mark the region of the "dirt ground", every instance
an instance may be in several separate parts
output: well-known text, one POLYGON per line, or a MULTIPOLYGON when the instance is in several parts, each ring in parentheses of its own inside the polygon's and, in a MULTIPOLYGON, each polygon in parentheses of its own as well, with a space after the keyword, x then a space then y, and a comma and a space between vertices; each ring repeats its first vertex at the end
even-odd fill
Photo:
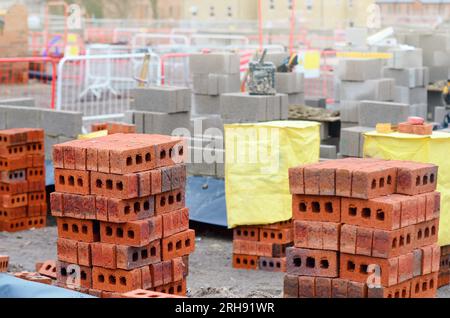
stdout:
MULTIPOLYGON (((283 273, 273 273, 258 271, 235 270, 231 266, 232 237, 230 232, 216 227, 210 227, 198 224, 192 226, 197 232, 195 252, 190 256, 188 284, 188 292, 190 297, 240 298, 239 297, 261 298, 282 296, 283 273)), ((56 258, 56 240, 57 234, 56 227, 52 226, 43 229, 14 233, 0 233, 0 254, 10 255, 10 271, 19 271, 23 270, 34 271, 35 262, 56 258)), ((450 285, 439 290, 438 297, 450 298, 450 285)))

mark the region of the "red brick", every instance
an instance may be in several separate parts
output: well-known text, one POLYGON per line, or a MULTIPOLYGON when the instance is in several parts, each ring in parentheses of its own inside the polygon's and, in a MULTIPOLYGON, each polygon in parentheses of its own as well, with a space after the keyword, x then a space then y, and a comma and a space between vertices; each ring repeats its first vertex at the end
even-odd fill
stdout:
POLYGON ((92 255, 92 265, 95 266, 111 269, 117 269, 116 263, 117 265, 116 252, 116 245, 112 244, 103 243, 95 242, 97 243, 92 243, 91 247, 92 255))
POLYGON ((74 264, 78 264, 78 241, 61 238, 58 238, 57 243, 57 248, 58 260, 74 264))
POLYGON ((193 252, 195 248, 195 232, 192 230, 186 230, 188 231, 181 232, 167 238, 162 238, 162 260, 168 260, 173 258, 182 256, 187 255, 193 252))
POLYGON ((315 297, 318 298, 331 298, 332 294, 332 279, 323 277, 319 277, 315 278, 315 297))
POLYGON ((257 227, 239 226, 241 227, 234 228, 233 231, 233 240, 248 240, 259 241, 259 228, 257 227))
POLYGON ((117 245, 116 248, 117 268, 128 270, 156 263, 161 261, 161 247, 160 240, 156 240, 142 247, 134 247, 122 245, 117 245))
POLYGON ((232 266, 237 269, 256 270, 258 267, 259 256, 250 255, 234 254, 233 254, 233 262, 232 266))
POLYGON ((155 287, 163 285, 163 263, 161 262, 153 264, 149 265, 151 274, 152 279, 152 283, 153 287, 155 287))
POLYGON ((172 282, 172 260, 162 261, 163 279, 163 283, 164 285, 168 284, 172 282))
POLYGON ((399 260, 398 265, 398 278, 399 282, 403 282, 409 280, 413 278, 413 274, 414 254, 412 253, 407 253, 409 254, 400 255, 398 259, 399 260))
POLYGON ((154 217, 145 220, 126 222, 128 223, 119 223, 101 222, 100 227, 100 234, 101 242, 107 243, 140 247, 148 244, 152 241, 162 238, 162 224, 161 217, 154 217))
POLYGON ((315 296, 315 279, 316 278, 312 277, 300 276, 302 277, 298 277, 299 283, 299 298, 314 298, 315 296))
POLYGON ((303 248, 318 249, 338 251, 340 243, 340 223, 306 221, 294 221, 294 243, 296 247, 303 248))
POLYGON ((286 272, 286 259, 285 257, 281 258, 267 257, 260 257, 259 260, 259 269, 264 271, 275 272, 286 272))
POLYGON ((138 178, 137 174, 115 175, 96 172, 91 172, 90 185, 92 194, 114 198, 123 199, 130 199, 138 197, 139 193, 139 185, 138 178))
POLYGON ((0 210, 0 221, 5 220, 13 220, 19 218, 25 218, 27 215, 27 209, 26 205, 21 207, 13 208, 7 208, 1 207, 0 210))
POLYGON ((41 275, 49 277, 53 279, 55 279, 57 278, 56 271, 56 262, 53 260, 48 260, 46 261, 45 261, 38 271, 41 275))
POLYGON ((285 275, 284 278, 283 298, 298 298, 299 296, 299 281, 298 276, 290 275, 285 275))
POLYGON ((411 282, 411 298, 435 298, 436 296, 438 281, 438 273, 433 273, 431 274, 414 278, 411 282))
POLYGON ((0 182, 0 194, 20 194, 28 192, 28 182, 25 180, 21 181, 17 181, 12 183, 6 183, 0 182))
POLYGON ((62 238, 71 239, 88 243, 99 241, 100 235, 99 225, 97 221, 89 220, 82 220, 70 218, 57 218, 58 236, 62 238))
POLYGON ((289 220, 279 222, 271 224, 265 225, 261 225, 261 228, 270 229, 281 230, 279 229, 293 228, 293 219, 289 219, 289 220))
POLYGON ((136 289, 142 288, 142 275, 140 269, 135 269, 130 271, 118 270, 113 270, 97 267, 93 267, 92 272, 92 282, 93 280, 92 288, 97 289, 113 292, 125 292, 130 291, 136 289))
POLYGON ((95 200, 96 200, 95 204, 96 212, 96 218, 100 221, 109 221, 108 214, 108 198, 100 196, 95 196, 95 200))
POLYGON ((0 135, 0 145, 2 149, 6 146, 17 145, 21 145, 32 142, 43 141, 43 130, 35 128, 14 128, 10 129, 1 130, 0 135))
POLYGON ((369 286, 368 291, 368 298, 410 298, 411 292, 411 281, 407 281, 390 287, 372 286, 369 286))
POLYGON ((372 252, 373 234, 373 230, 368 228, 360 227, 357 228, 356 237, 356 254, 360 255, 371 256, 372 252))
POLYGON ((382 164, 372 164, 374 165, 361 167, 352 172, 352 191, 351 196, 355 198, 370 199, 381 196, 392 194, 396 191, 397 169, 387 167, 382 164))
POLYGON ((96 215, 95 196, 91 195, 63 194, 62 198, 63 202, 63 216, 66 217, 77 218, 81 219, 96 220, 96 215))
POLYGON ((263 242, 273 243, 280 244, 285 244, 293 242, 293 230, 291 229, 275 230, 265 229, 261 229, 260 232, 260 241, 263 242))
POLYGON ((349 281, 344 279, 333 279, 331 283, 332 285, 332 298, 347 298, 348 296, 348 285, 349 281))
POLYGON ((286 256, 286 248, 292 246, 292 244, 279 244, 260 242, 255 242, 256 244, 256 254, 257 256, 268 257, 275 257, 277 258, 286 256))
POLYGON ((294 195, 292 200, 292 204, 293 218, 296 220, 314 221, 333 222, 340 223, 341 215, 341 198, 337 197, 327 196, 314 196, 294 195))
POLYGON ((189 229, 189 210, 186 208, 183 209, 167 213, 162 215, 163 231, 163 237, 167 237, 172 235, 189 229))
POLYGON ((320 165, 321 166, 319 174, 319 183, 320 195, 335 195, 336 193, 336 170, 337 164, 333 161, 327 161, 320 165))
POLYGON ((186 268, 183 258, 179 257, 180 258, 175 258, 171 260, 172 264, 172 281, 174 282, 179 281, 185 278, 186 268))
POLYGON ((140 267, 141 273, 142 288, 148 289, 153 287, 152 277, 151 276, 150 268, 149 266, 140 267))
POLYGON ((56 267, 57 279, 58 283, 64 284, 70 288, 92 288, 92 278, 93 272, 90 267, 80 266, 75 264, 71 264, 64 262, 59 261, 56 263, 56 267))
POLYGON ((158 215, 181 209, 185 207, 185 191, 182 187, 181 189, 174 190, 172 191, 166 192, 156 195, 155 210, 155 214, 158 215))
POLYGON ((289 168, 289 175, 290 193, 293 194, 305 194, 304 183, 304 171, 303 167, 297 167, 293 168, 289 168))
POLYGON ((165 293, 162 293, 154 291, 139 289, 127 293, 123 293, 122 296, 124 298, 137 298, 144 299, 146 298, 150 299, 161 298, 181 298, 181 296, 173 295, 165 293))
POLYGON ((154 287, 155 291, 166 294, 181 296, 185 296, 186 294, 186 281, 184 278, 182 281, 170 283, 171 284, 162 285, 155 288, 154 287))
POLYGON ((438 241, 439 223, 439 219, 435 219, 430 221, 429 221, 418 224, 415 225, 415 238, 414 236, 415 247, 419 248, 420 247, 433 244, 438 241))
POLYGON ((7 171, 16 170, 27 169, 27 168, 32 166, 32 157, 24 155, 19 155, 21 156, 16 156, 5 158, 1 158, 0 156, 0 171, 7 171))
POLYGON ((367 273, 369 265, 379 266, 381 270, 379 279, 382 286, 387 286, 387 287, 395 285, 399 283, 398 278, 399 269, 398 268, 398 257, 389 259, 373 258, 374 257, 352 255, 343 253, 340 256, 340 270, 339 274, 340 278, 363 283, 369 282, 368 280, 376 278, 375 272, 367 273))
POLYGON ((142 220, 153 216, 155 208, 154 196, 147 196, 147 197, 125 200, 109 198, 105 200, 107 200, 107 218, 109 222, 116 222, 118 223, 132 221, 142 220))
POLYGON ((414 195, 429 192, 435 191, 437 184, 437 179, 438 167, 434 165, 430 164, 423 163, 403 162, 397 162, 398 172, 397 193, 410 195, 414 195))
POLYGON ((311 164, 313 165, 308 165, 304 166, 304 171, 303 169, 304 176, 304 180, 305 194, 308 195, 320 195, 320 168, 318 164, 311 164))
POLYGON ((19 194, 15 195, 1 195, 0 198, 0 203, 2 207, 7 208, 14 208, 28 205, 28 198, 27 194, 19 194))
POLYGON ((90 178, 90 171, 65 170, 59 169, 55 169, 55 191, 58 192, 86 195, 90 194, 90 190, 91 191, 89 182, 90 178))
POLYGON ((350 281, 348 282, 347 297, 353 299, 357 298, 367 298, 368 294, 367 285, 364 283, 354 282, 350 281))
POLYGON ((160 170, 151 170, 151 175, 150 184, 151 194, 158 194, 162 192, 162 181, 161 174, 160 170))
POLYGON ((331 277, 337 277, 339 268, 337 252, 332 251, 310 250, 291 247, 287 249, 287 274, 308 276, 331 277))
POLYGON ((77 251, 78 259, 78 263, 79 265, 91 267, 92 265, 91 243, 78 242, 78 247, 77 251))

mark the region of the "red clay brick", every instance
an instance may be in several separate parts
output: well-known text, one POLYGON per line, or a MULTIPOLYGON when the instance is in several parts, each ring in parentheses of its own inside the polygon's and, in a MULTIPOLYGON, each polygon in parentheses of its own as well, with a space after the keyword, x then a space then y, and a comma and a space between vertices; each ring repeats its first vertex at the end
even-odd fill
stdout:
POLYGON ((59 169, 55 169, 55 191, 58 192, 86 195, 90 194, 90 172, 86 171, 68 170, 59 169))
POLYGON ((411 282, 411 298, 435 298, 436 296, 438 281, 438 273, 433 273, 431 274, 414 278, 411 282))
POLYGON ((25 206, 21 206, 23 207, 9 208, 0 207, 0 221, 5 220, 12 220, 20 218, 25 218, 27 215, 27 207, 25 206))
POLYGON ((48 260, 46 261, 45 261, 38 271, 41 275, 49 277, 53 279, 55 279, 57 278, 56 269, 56 262, 53 260, 48 260))
POLYGON ((21 181, 17 181, 12 183, 6 183, 0 182, 0 194, 10 194, 14 195, 15 194, 19 194, 28 192, 28 182, 25 180, 21 181))
POLYGON ((299 281, 298 276, 292 275, 285 275, 284 278, 283 298, 298 298, 299 296, 299 281))
POLYGON ((117 269, 116 263, 117 265, 116 252, 116 245, 112 244, 95 242, 97 243, 92 243, 91 247, 92 257, 92 262, 93 266, 96 266, 111 269, 117 269))
POLYGON ((232 266, 237 269, 256 270, 258 267, 259 256, 250 255, 234 254, 233 254, 233 262, 232 266))
POLYGON ((75 265, 77 264, 70 264, 65 262, 58 261, 56 264, 56 269, 57 279, 58 283, 63 284, 71 288, 92 288, 92 274, 92 270, 90 267, 75 265))
POLYGON ((57 218, 58 233, 58 237, 80 241, 88 243, 95 242, 99 241, 100 237, 100 230, 99 225, 97 221, 89 220, 84 220, 69 218, 57 218))
POLYGON ((352 189, 351 197, 365 199, 370 199, 381 196, 392 194, 396 191, 397 169, 388 167, 381 164, 372 164, 374 165, 363 166, 352 172, 352 189))
POLYGON ((58 260, 65 262, 74 264, 78 264, 78 241, 61 238, 58 238, 57 243, 57 248, 58 260))
POLYGON ((409 195, 414 195, 428 192, 432 192, 436 190, 437 183, 437 179, 438 167, 434 165, 430 164, 423 163, 403 162, 397 162, 398 172, 397 193, 409 195))
POLYGON ((314 298, 315 296, 315 277, 300 276, 299 278, 298 276, 299 284, 299 298, 314 298))
POLYGON ((433 219, 435 220, 428 221, 415 225, 415 234, 414 239, 415 247, 418 248, 424 246, 433 244, 438 241, 439 223, 439 219, 433 219))
POLYGON ((372 286, 369 286, 368 291, 368 298, 410 298, 411 294, 411 281, 407 281, 390 287, 372 286))
POLYGON ((78 259, 78 263, 79 265, 91 267, 92 265, 91 243, 79 242, 78 243, 78 247, 77 251, 78 259))
POLYGON ((0 198, 0 205, 5 208, 14 208, 28 205, 28 198, 27 194, 18 194, 16 195, 1 195, 0 198))
POLYGON ((332 294, 332 279, 323 277, 319 277, 315 278, 315 297, 318 298, 331 298, 332 294))
POLYGON ((259 230, 261 230, 257 227, 239 226, 241 227, 234 228, 233 231, 233 240, 246 240, 259 241, 259 230))
POLYGON ((304 170, 303 166, 299 167, 291 168, 289 170, 289 177, 290 193, 293 194, 305 194, 304 181, 304 170))
POLYGON ((162 226, 163 232, 162 237, 167 237, 183 231, 188 230, 189 226, 189 210, 186 208, 184 208, 179 210, 167 213, 162 215, 162 226))
POLYGON ((142 288, 142 278, 141 269, 135 269, 130 271, 118 270, 113 270, 97 267, 93 267, 92 272, 92 287, 96 289, 113 292, 125 292, 137 289, 142 288))
POLYGON ((272 272, 286 272, 286 258, 263 257, 259 257, 259 269, 262 270, 272 272))
POLYGON ((121 294, 123 298, 137 298, 142 299, 149 298, 147 299, 164 298, 182 298, 182 296, 173 295, 165 293, 162 293, 154 291, 139 289, 129 292, 121 294))
POLYGON ((294 242, 295 246, 300 248, 321 249, 326 250, 339 251, 340 241, 340 223, 306 221, 294 221, 294 242))
POLYGON ((156 263, 161 261, 161 247, 160 240, 156 240, 142 247, 134 247, 122 245, 117 245, 116 248, 117 268, 128 270, 156 263))
POLYGON ((149 266, 150 270, 152 279, 152 283, 153 287, 155 287, 163 285, 163 265, 162 261, 157 263, 152 264, 149 266))
POLYGON ((274 230, 266 229, 261 229, 260 232, 260 241, 263 242, 273 243, 280 244, 287 244, 293 241, 293 229, 274 230))
POLYGON ((341 219, 341 198, 337 197, 329 196, 314 196, 294 195, 292 201, 292 205, 293 217, 295 220, 314 221, 330 222, 334 222, 338 223, 341 219))
POLYGON ((312 250, 296 248, 292 247, 287 249, 287 273, 294 275, 314 276, 325 277, 338 277, 339 266, 337 253, 333 251, 312 250))
POLYGON ((104 198, 107 202, 107 220, 110 222, 115 222, 119 223, 124 222, 142 220, 154 216, 155 207, 154 196, 147 196, 147 197, 125 200, 109 198, 104 198))
POLYGON ((172 282, 172 260, 162 261, 163 279, 163 283, 164 285, 169 284, 172 282))
POLYGON ((114 198, 123 199, 130 199, 135 198, 139 196, 139 185, 138 178, 137 174, 115 175, 96 172, 91 172, 90 185, 92 194, 114 198))
POLYGON ((160 215, 166 213, 184 208, 185 204, 185 190, 182 188, 172 191, 166 192, 156 195, 155 210, 155 215, 160 215))
POLYGON ((95 196, 91 195, 62 194, 63 208, 63 216, 67 217, 90 220, 95 220, 96 218, 95 196))
POLYGON ((292 246, 292 244, 279 244, 260 242, 255 242, 256 244, 256 254, 257 256, 266 257, 275 257, 277 258, 286 256, 286 248, 292 246))
POLYGON ((186 230, 188 231, 181 232, 167 238, 162 238, 162 260, 168 260, 173 258, 182 256, 187 255, 193 252, 195 248, 195 231, 191 230, 186 230))

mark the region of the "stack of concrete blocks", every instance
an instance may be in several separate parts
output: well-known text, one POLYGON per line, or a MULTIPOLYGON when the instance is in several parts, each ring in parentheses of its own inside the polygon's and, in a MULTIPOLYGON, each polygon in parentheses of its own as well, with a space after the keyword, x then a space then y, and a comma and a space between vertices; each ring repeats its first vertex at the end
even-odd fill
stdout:
POLYGON ((394 80, 385 78, 381 78, 381 70, 383 66, 383 60, 379 59, 340 59, 337 71, 337 77, 339 84, 339 95, 341 114, 341 121, 344 128, 358 125, 358 111, 361 100, 394 101, 394 80))
POLYGON ((418 114, 420 117, 427 118, 427 86, 429 82, 429 70, 427 67, 423 67, 423 61, 422 50, 409 48, 410 49, 396 49, 391 51, 392 55, 392 58, 388 60, 388 65, 382 71, 383 77, 395 79, 395 96, 394 101, 400 103, 409 104, 421 109, 418 114))
POLYGON ((0 105, 0 129, 22 128, 23 127, 44 129, 45 133, 45 157, 50 160, 52 157, 52 152, 51 150, 53 145, 75 139, 82 133, 82 113, 78 112, 64 111, 59 111, 48 109, 32 107, 16 106, 6 106, 0 105))
POLYGON ((219 179, 224 179, 224 162, 225 158, 223 134, 210 134, 212 135, 204 134, 194 134, 194 137, 188 139, 189 145, 189 156, 187 160, 187 171, 189 175, 198 176, 207 176, 219 179))
POLYGON ((304 87, 304 74, 299 72, 285 72, 287 73, 275 72, 275 87, 277 92, 288 96, 288 101, 289 105, 305 105, 304 87))
POLYGON ((193 83, 193 95, 194 113, 200 115, 209 115, 220 114, 220 95, 226 93, 240 92, 240 57, 238 54, 222 53, 212 53, 204 54, 200 53, 190 54, 189 65, 193 83))
POLYGON ((434 122, 441 124, 444 122, 445 117, 449 114, 450 114, 450 108, 443 106, 438 106, 434 108, 434 122))
POLYGON ((190 130, 191 93, 190 89, 181 87, 159 86, 153 86, 145 88, 136 88, 131 91, 131 95, 134 99, 131 106, 132 110, 125 112, 125 122, 136 126, 136 132, 140 133, 155 134, 172 135, 176 129, 190 130))

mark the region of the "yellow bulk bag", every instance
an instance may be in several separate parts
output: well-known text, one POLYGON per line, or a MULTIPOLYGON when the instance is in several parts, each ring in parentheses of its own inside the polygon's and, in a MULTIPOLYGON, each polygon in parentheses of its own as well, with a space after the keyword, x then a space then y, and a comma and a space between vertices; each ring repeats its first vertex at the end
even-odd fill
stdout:
POLYGON ((384 134, 373 132, 365 133, 364 156, 367 157, 396 160, 409 160, 418 162, 431 163, 439 166, 438 177, 438 189, 441 193, 441 208, 439 232, 439 244, 442 246, 450 244, 450 134, 441 132, 434 132, 432 136, 423 136, 398 133, 384 134))
POLYGON ((235 124, 225 125, 225 184, 228 226, 232 228, 241 225, 249 225, 268 224, 288 220, 292 217, 291 195, 289 191, 288 168, 303 164, 316 162, 319 160, 320 140, 320 124, 316 122, 298 121, 276 121, 253 124, 235 124))

